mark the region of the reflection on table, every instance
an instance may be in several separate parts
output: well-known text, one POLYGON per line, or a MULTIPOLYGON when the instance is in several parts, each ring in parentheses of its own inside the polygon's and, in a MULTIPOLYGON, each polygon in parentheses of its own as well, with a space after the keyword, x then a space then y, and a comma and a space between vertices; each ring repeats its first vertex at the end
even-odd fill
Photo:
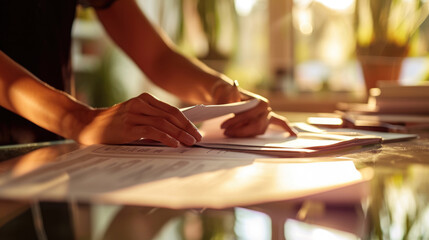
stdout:
MULTIPOLYGON (((374 171, 370 195, 355 203, 339 204, 328 204, 322 201, 313 200, 293 201, 278 201, 248 206, 239 206, 222 209, 190 208, 180 209, 158 208, 151 206, 143 206, 85 203, 71 199, 66 202, 52 202, 29 199, 18 201, 2 198, 0 205, 0 239, 360 239, 428 239, 427 227, 429 223, 429 164, 429 142, 427 136, 422 135, 420 139, 404 142, 385 144, 379 149, 363 149, 343 156, 352 159, 357 169, 371 167, 374 171)), ((40 149, 0 162, 0 183, 9 176, 22 176, 51 162, 59 155, 78 149, 79 145, 68 142, 57 142, 49 144, 42 144, 40 149)), ((21 146, 23 152, 27 152, 26 146, 21 146)), ((339 199, 346 196, 338 195, 339 199)), ((31 149, 38 148, 32 145, 31 149)))

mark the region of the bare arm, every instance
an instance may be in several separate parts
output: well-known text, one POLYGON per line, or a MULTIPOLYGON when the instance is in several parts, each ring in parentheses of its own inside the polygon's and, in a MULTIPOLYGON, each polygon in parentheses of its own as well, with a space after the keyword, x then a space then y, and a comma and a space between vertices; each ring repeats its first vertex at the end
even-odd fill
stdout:
POLYGON ((65 137, 75 139, 76 137, 75 133, 86 124, 86 120, 78 115, 85 115, 91 111, 89 107, 82 104, 70 96, 49 86, 41 81, 7 56, 0 50, 0 105, 16 113, 46 129, 65 137))
POLYGON ((240 114, 222 125, 225 130, 225 134, 232 137, 250 137, 264 133, 269 124, 277 124, 293 135, 297 134, 290 128, 286 119, 272 112, 267 100, 261 96, 233 87, 232 80, 225 76, 209 68, 200 62, 186 57, 178 53, 168 39, 164 36, 160 30, 153 27, 144 15, 134 0, 118 0, 110 8, 97 11, 98 17, 111 37, 134 61, 151 80, 156 84, 187 102, 196 103, 208 103, 213 104, 240 101, 252 98, 259 98, 261 101, 259 105, 245 114, 240 114), (240 94, 235 94, 238 89, 240 94))
POLYGON ((111 37, 134 61, 153 82, 164 89, 174 94, 186 102, 197 103, 216 103, 213 93, 216 87, 223 84, 228 87, 232 85, 232 81, 225 76, 207 67, 196 59, 192 59, 185 57, 177 52, 173 44, 165 37, 161 31, 153 26, 144 15, 134 0, 121 0, 114 3, 110 8, 97 11, 98 17, 111 37))
POLYGON ((42 82, 22 67, 0 51, 0 105, 16 113, 42 127, 66 138, 73 139, 80 143, 88 144, 103 143, 125 143, 144 138, 160 141, 169 146, 177 147, 180 143, 191 145, 200 140, 201 136, 195 127, 178 109, 160 101, 148 94, 144 94, 109 108, 101 109, 94 109, 83 104, 64 92, 57 90, 42 82))

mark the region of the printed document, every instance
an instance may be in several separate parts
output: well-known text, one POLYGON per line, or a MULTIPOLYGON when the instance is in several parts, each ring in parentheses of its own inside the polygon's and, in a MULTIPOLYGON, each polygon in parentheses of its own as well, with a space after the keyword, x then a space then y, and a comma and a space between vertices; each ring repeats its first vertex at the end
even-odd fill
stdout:
POLYGON ((17 200, 21 199, 26 200, 30 199, 56 201, 74 201, 109 204, 122 204, 174 208, 226 208, 236 206, 245 206, 276 201, 302 201, 302 199, 312 199, 329 202, 359 202, 368 192, 368 183, 372 176, 370 169, 357 170, 351 159, 333 158, 323 158, 301 159, 297 162, 287 163, 260 158, 255 155, 200 148, 179 148, 136 146, 93 145, 61 156, 57 161, 21 175, 6 173, 0 174, 0 197, 17 200))

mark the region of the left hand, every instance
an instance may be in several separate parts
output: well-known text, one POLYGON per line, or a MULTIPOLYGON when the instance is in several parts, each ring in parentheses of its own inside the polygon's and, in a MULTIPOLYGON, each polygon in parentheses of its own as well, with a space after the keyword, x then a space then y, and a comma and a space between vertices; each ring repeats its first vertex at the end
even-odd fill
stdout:
POLYGON ((264 134, 270 123, 279 126, 289 133, 292 137, 297 135, 296 131, 290 126, 288 120, 284 117, 272 112, 272 110, 267 99, 261 96, 239 88, 236 84, 233 85, 225 84, 216 88, 214 92, 214 98, 216 103, 218 104, 249 100, 250 99, 255 98, 260 100, 259 104, 255 107, 245 112, 240 113, 222 123, 221 128, 225 129, 224 134, 229 137, 253 137, 259 135, 264 134))

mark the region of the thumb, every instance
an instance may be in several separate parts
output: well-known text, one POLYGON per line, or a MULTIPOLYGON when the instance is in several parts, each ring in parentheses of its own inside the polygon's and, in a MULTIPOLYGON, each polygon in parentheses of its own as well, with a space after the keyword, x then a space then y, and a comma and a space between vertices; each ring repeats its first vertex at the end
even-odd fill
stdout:
POLYGON ((215 103, 219 104, 223 104, 228 103, 237 102, 241 101, 241 94, 238 86, 238 82, 235 80, 231 86, 231 84, 226 82, 218 87, 217 88, 214 94, 215 103))
POLYGON ((290 136, 297 136, 298 132, 292 127, 289 124, 288 120, 284 117, 277 114, 273 112, 270 113, 271 117, 270 120, 270 124, 273 124, 281 127, 285 130, 290 133, 290 136))

